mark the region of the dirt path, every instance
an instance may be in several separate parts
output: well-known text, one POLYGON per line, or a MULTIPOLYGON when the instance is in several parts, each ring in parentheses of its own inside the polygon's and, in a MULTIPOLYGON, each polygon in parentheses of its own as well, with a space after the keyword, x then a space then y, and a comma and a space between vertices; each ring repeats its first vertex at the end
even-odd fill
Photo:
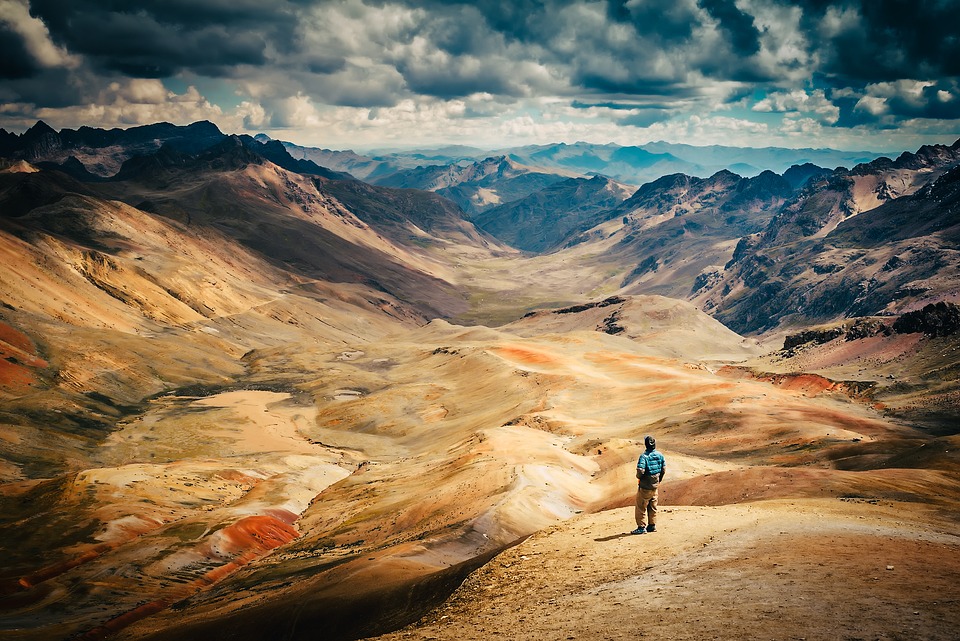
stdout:
POLYGON ((476 641, 494 638, 534 640, 579 639, 955 639, 960 625, 960 536, 956 524, 927 521, 922 508, 905 504, 856 502, 833 500, 774 501, 719 507, 664 507, 658 532, 639 536, 625 534, 632 526, 632 509, 618 509, 578 518, 539 533, 507 551, 470 576, 447 603, 411 627, 377 638, 383 641, 406 639, 476 641))

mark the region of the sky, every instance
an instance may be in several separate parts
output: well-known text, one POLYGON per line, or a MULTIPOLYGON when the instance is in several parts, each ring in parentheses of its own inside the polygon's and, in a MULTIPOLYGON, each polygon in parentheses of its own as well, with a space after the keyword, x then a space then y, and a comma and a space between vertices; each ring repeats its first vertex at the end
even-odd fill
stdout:
POLYGON ((455 0, 0 0, 0 127, 19 134, 41 119, 55 128, 127 127, 164 121, 180 124, 209 119, 227 133, 260 133, 304 145, 342 150, 462 144, 491 149, 522 145, 582 141, 631 145, 660 140, 697 145, 812 147, 882 151, 914 150, 923 144, 952 144, 960 135, 960 0, 605 0, 601 1, 455 0))

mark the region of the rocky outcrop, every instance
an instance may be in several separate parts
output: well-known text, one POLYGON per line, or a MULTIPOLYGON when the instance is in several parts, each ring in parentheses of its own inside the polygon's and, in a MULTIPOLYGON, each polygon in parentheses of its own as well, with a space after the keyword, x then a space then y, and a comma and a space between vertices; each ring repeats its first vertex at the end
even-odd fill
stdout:
POLYGON ((935 304, 930 304, 918 310, 904 314, 893 324, 893 330, 898 333, 921 333, 934 337, 951 335, 960 331, 960 307, 956 303, 940 302, 935 304))

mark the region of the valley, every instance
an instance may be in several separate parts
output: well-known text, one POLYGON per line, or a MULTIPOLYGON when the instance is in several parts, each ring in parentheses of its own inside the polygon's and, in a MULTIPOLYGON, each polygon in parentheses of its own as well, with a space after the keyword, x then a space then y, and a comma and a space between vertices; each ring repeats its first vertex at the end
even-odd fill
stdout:
MULTIPOLYGON (((559 177, 546 162, 513 201, 472 213, 436 192, 354 179, 257 141, 197 128, 110 140, 110 154, 70 155, 71 137, 38 127, 9 150, 0 175, 0 509, 5 564, 0 581, 0 631, 10 639, 178 639, 624 638, 651 611, 659 618, 645 634, 664 637, 879 638, 949 638, 958 625, 957 560, 960 549, 960 349, 957 188, 960 145, 941 146, 844 169, 740 176, 725 169, 702 178, 672 174, 635 188, 606 178, 559 177), (655 434, 668 462, 659 532, 631 538, 635 462, 646 434, 655 434), (528 247, 477 219, 491 212, 523 229, 528 247), (89 164, 116 171, 95 180, 71 169, 68 156, 89 164), (566 201, 563 225, 549 218, 566 201)), ((510 186, 529 165, 507 163, 510 186)))

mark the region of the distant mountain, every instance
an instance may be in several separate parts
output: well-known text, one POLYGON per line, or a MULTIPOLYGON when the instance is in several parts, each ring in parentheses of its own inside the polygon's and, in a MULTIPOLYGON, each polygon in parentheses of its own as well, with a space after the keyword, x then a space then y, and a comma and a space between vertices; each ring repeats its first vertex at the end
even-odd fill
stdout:
POLYGON ((790 184, 793 189, 798 189, 803 187, 812 180, 824 177, 832 173, 833 170, 819 167, 811 163, 805 163, 802 165, 793 165, 783 173, 783 178, 790 184))
MULTIPOLYGON (((848 152, 828 149, 742 148, 719 146, 699 146, 660 142, 634 146, 586 143, 535 145, 491 151, 469 146, 451 146, 428 149, 392 150, 367 154, 310 147, 274 140, 260 133, 251 140, 261 144, 281 144, 294 160, 305 160, 337 172, 345 172, 363 180, 382 183, 394 174, 419 167, 456 165, 466 166, 490 157, 504 156, 539 173, 561 170, 569 176, 602 174, 630 184, 641 185, 673 172, 705 177, 725 168, 744 176, 755 176, 767 169, 781 174, 793 165, 813 164, 823 167, 853 166, 876 159, 880 154, 863 151, 848 152)), ((213 123, 203 121, 184 126, 161 123, 125 129, 106 130, 87 127, 57 131, 40 121, 20 136, 0 129, 0 156, 20 158, 32 162, 66 163, 72 155, 88 172, 101 177, 113 176, 124 161, 133 156, 151 153, 164 145, 189 153, 199 152, 226 137, 213 123)), ((469 195, 464 195, 459 200, 469 202, 469 195)))
POLYGON ((693 174, 700 173, 701 165, 680 159, 668 153, 654 153, 639 147, 623 147, 615 144, 601 145, 579 142, 572 144, 535 145, 504 150, 504 154, 516 161, 531 166, 566 170, 586 175, 601 174, 623 182, 639 185, 667 174, 679 172, 693 174))
POLYGON ((88 187, 97 193, 186 225, 213 228, 301 277, 329 282, 356 283, 390 294, 429 318, 461 309, 465 303, 455 288, 428 272, 407 251, 442 244, 461 243, 485 249, 491 241, 476 231, 452 202, 429 192, 375 187, 327 170, 317 172, 312 161, 296 160, 295 166, 309 165, 308 171, 287 170, 261 155, 261 151, 284 151, 275 141, 264 145, 248 137, 231 136, 198 154, 186 154, 165 146, 152 155, 129 159, 114 179, 88 187))
POLYGON ((566 178, 567 176, 525 166, 505 156, 487 158, 470 164, 427 165, 401 171, 373 181, 377 184, 385 186, 421 189, 436 192, 454 201, 469 215, 521 198, 566 178))
POLYGON ((473 225, 463 218, 463 213, 454 202, 437 194, 425 190, 389 188, 370 184, 355 179, 345 180, 326 180, 317 184, 324 192, 334 197, 362 220, 399 243, 418 245, 442 244, 440 240, 455 240, 470 245, 489 246, 490 239, 477 232, 473 225))
POLYGON ((573 178, 560 181, 518 200, 483 211, 472 218, 477 226, 511 246, 528 251, 539 252, 549 251, 563 245, 570 237, 593 227, 607 219, 615 208, 630 194, 629 190, 608 178, 597 176, 591 178, 573 178))
POLYGON ((645 143, 642 148, 653 153, 665 153, 688 162, 694 162, 711 171, 717 171, 725 168, 745 176, 755 176, 763 170, 769 170, 781 175, 793 165, 812 164, 832 169, 843 166, 848 167, 872 161, 884 154, 867 151, 842 151, 830 149, 817 149, 805 148, 799 149, 768 147, 764 148, 743 148, 718 145, 704 146, 662 142, 645 143))
POLYGON ((398 169, 387 162, 356 154, 352 151, 338 151, 302 146, 283 141, 283 145, 291 156, 296 159, 308 160, 335 171, 346 172, 359 179, 364 180, 381 173, 392 173, 398 169))
POLYGON ((226 137, 213 123, 202 121, 185 126, 161 123, 123 129, 116 128, 108 130, 81 126, 78 130, 66 129, 57 132, 42 121, 38 122, 21 136, 0 135, 0 156, 20 158, 34 163, 44 161, 59 164, 69 163, 71 158, 81 163, 85 170, 97 176, 108 177, 115 174, 125 160, 135 156, 153 153, 164 145, 186 153, 196 153, 211 146, 226 137))
POLYGON ((701 274, 727 261, 738 239, 744 235, 763 229, 780 206, 792 196, 793 191, 785 179, 769 171, 749 179, 724 170, 708 178, 698 178, 680 174, 669 175, 642 186, 609 216, 609 223, 584 233, 577 241, 594 244, 603 261, 623 267, 629 266, 621 284, 628 293, 652 293, 685 299, 700 283, 701 274))

